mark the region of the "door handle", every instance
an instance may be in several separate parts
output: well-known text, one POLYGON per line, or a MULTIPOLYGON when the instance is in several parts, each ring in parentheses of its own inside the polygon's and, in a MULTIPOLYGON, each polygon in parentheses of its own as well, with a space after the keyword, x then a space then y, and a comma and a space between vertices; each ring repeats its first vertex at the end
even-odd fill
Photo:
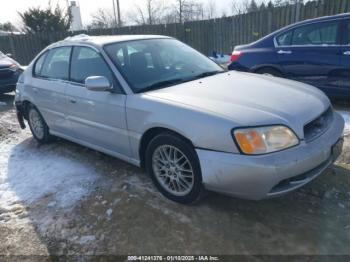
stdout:
POLYGON ((276 53, 281 54, 292 54, 292 51, 288 50, 289 51, 285 50, 280 50, 276 53))
POLYGON ((75 99, 71 98, 70 101, 73 105, 74 104, 77 102, 75 99))
POLYGON ((343 55, 350 55, 350 51, 345 51, 344 50, 343 55))

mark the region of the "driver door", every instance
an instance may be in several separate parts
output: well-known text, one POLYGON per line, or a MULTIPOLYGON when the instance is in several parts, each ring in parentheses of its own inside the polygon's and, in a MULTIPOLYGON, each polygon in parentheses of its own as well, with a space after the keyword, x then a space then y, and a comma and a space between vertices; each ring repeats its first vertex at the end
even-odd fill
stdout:
POLYGON ((126 97, 121 91, 112 71, 101 55, 98 51, 89 47, 74 47, 72 57, 70 74, 71 78, 66 90, 68 110, 68 119, 70 126, 71 133, 69 135, 81 143, 99 150, 118 155, 130 156, 130 149, 127 128, 125 107, 126 97), (84 84, 86 78, 91 76, 103 76, 107 78, 113 86, 115 91, 113 93, 108 91, 102 92, 91 91, 87 89, 84 84))

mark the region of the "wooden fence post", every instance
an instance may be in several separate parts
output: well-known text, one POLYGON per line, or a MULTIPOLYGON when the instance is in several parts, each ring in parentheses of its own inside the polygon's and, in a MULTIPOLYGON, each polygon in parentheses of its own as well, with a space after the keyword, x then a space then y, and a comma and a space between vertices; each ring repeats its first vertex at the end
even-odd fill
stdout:
POLYGON ((13 35, 11 35, 13 34, 9 35, 9 39, 11 51, 12 56, 15 57, 16 57, 16 52, 14 42, 13 35))
POLYGON ((300 16, 301 2, 298 1, 295 6, 296 9, 295 22, 299 22, 300 20, 300 16))

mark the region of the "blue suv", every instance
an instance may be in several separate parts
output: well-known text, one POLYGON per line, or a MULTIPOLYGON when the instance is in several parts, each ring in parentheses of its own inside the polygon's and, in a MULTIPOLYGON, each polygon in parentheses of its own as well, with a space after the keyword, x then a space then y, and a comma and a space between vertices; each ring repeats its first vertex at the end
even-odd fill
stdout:
POLYGON ((294 24, 279 30, 253 43, 246 45, 236 46, 231 57, 231 62, 228 66, 229 70, 237 70, 241 71, 272 75, 292 79, 313 85, 321 89, 329 96, 335 98, 350 99, 350 13, 308 20, 294 24))

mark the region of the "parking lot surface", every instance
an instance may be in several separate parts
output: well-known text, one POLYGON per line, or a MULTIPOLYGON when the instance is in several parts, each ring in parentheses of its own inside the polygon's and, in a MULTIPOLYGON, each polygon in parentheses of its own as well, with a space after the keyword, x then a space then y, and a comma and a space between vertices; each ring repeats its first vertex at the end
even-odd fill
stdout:
MULTIPOLYGON (((350 254, 350 136, 349 119, 345 139, 344 152, 335 165, 328 169, 326 173, 304 188, 284 197, 256 202, 236 199, 212 193, 197 205, 185 206, 170 202, 159 194, 143 170, 116 159, 78 145, 62 140, 46 145, 39 145, 32 137, 28 129, 23 131, 18 127, 13 106, 13 95, 1 95, 0 104, 0 255, 83 255, 188 254, 346 254, 350 254)), ((345 118, 350 117, 348 105, 341 105, 336 108, 341 111, 345 118)))

